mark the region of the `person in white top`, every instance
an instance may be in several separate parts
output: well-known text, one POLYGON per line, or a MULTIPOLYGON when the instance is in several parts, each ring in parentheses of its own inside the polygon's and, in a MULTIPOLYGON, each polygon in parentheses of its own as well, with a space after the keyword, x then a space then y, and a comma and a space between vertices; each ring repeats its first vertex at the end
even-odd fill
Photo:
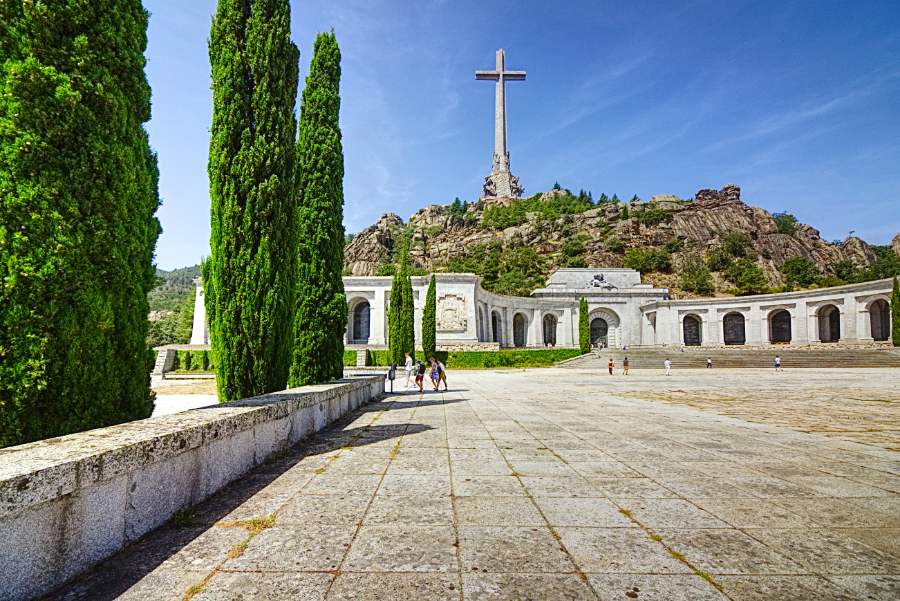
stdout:
POLYGON ((410 385, 413 368, 413 361, 409 353, 405 353, 405 368, 406 382, 405 386, 407 389, 410 385))
POLYGON ((666 357, 664 364, 666 372, 665 375, 668 376, 670 375, 671 363, 670 359, 666 357))

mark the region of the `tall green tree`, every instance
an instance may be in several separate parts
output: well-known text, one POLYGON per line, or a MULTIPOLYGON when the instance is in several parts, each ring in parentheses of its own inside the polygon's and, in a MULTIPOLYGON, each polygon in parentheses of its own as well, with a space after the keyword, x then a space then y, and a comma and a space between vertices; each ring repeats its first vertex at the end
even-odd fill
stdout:
POLYGON ((434 275, 431 275, 429 286, 427 291, 422 320, 421 332, 423 352, 425 358, 427 359, 435 356, 436 350, 436 280, 434 275))
POLYGON ((900 285, 898 285, 898 277, 894 275, 891 302, 892 334, 892 342, 895 347, 900 347, 900 285))
POLYGON ((296 125, 293 111, 296 98, 299 52, 290 39, 290 6, 288 0, 220 0, 210 33, 209 53, 212 70, 213 114, 208 168, 211 202, 211 255, 202 265, 206 307, 220 400, 225 401, 285 389, 290 365, 291 333, 294 285, 294 144, 296 125))
POLYGON ((294 333, 294 347, 289 384, 296 386, 317 383, 343 377, 343 336, 348 320, 347 304, 342 279, 345 236, 343 225, 343 189, 344 163, 339 125, 341 57, 335 35, 331 33, 317 33, 310 70, 302 96, 297 153, 297 280, 294 333))
POLYGON ((153 252, 160 230, 155 214, 159 204, 157 163, 143 124, 150 119, 150 89, 144 73, 148 17, 139 0, 99 0, 90 3, 49 0, 42 2, 0 2, 0 448, 150 416, 154 401, 149 385, 150 352, 146 344, 149 325, 147 293, 156 285, 153 252))
POLYGON ((585 297, 582 297, 579 305, 579 344, 582 355, 590 352, 590 330, 588 312, 589 314, 589 308, 585 297))
POLYGON ((391 361, 399 365, 403 365, 403 337, 401 333, 401 318, 403 299, 403 285, 400 273, 396 272, 393 277, 389 299, 388 314, 388 345, 391 361))
POLYGON ((402 353, 409 353, 411 357, 415 357, 415 330, 414 299, 411 278, 405 268, 402 274, 402 287, 403 303, 400 323, 402 336, 402 353))

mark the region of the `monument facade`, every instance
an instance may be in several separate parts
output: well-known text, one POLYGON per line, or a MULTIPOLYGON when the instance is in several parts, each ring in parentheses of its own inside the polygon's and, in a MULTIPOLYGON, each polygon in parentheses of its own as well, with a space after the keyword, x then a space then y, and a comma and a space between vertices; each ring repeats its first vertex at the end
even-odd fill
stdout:
POLYGON ((509 197, 520 197, 525 190, 519 183, 518 178, 510 173, 510 159, 507 143, 506 81, 525 81, 526 71, 508 71, 505 67, 505 52, 501 49, 496 52, 496 69, 492 71, 476 71, 476 80, 484 80, 495 81, 495 149, 493 157, 493 166, 491 174, 485 178, 485 182, 483 188, 482 199, 509 197))

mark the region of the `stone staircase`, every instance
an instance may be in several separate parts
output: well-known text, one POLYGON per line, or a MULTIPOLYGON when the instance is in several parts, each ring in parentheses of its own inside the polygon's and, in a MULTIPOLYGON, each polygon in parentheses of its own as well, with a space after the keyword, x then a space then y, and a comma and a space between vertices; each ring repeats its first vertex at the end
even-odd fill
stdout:
POLYGON ((365 367, 367 358, 367 350, 357 350, 356 367, 365 367))
POLYGON ((587 368, 606 369, 609 358, 613 358, 617 370, 621 370, 623 357, 628 357, 630 368, 639 369, 663 369, 663 363, 667 357, 671 360, 673 368, 706 368, 707 358, 712 358, 713 368, 773 368, 776 355, 781 357, 781 363, 784 368, 827 368, 850 367, 859 368, 900 367, 900 348, 843 349, 833 348, 798 348, 782 347, 745 349, 729 348, 705 348, 687 347, 683 353, 677 348, 638 348, 625 351, 618 349, 593 350, 590 354, 559 362, 558 367, 583 369, 587 368))
POLYGON ((151 374, 155 376, 161 376, 166 372, 170 370, 174 362, 175 356, 177 352, 176 350, 166 348, 158 351, 154 368, 151 374))

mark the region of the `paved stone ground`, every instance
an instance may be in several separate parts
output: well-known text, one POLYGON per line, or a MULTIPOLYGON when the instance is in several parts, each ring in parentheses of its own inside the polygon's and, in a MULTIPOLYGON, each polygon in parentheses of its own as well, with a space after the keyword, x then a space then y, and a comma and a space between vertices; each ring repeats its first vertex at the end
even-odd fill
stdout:
MULTIPOLYGON (((453 391, 392 397, 366 407, 303 446, 231 486, 174 525, 153 534, 55 597, 68 600, 139 599, 249 600, 272 599, 640 599, 649 600, 900 599, 900 452, 627 396, 624 389, 669 390, 679 378, 635 375, 626 379, 562 370, 530 370, 523 372, 450 372, 453 391)), ((803 390, 785 386, 778 400, 782 402, 803 390)), ((882 369, 885 379, 900 377, 882 369)), ((759 383, 772 376, 758 373, 759 383)))

